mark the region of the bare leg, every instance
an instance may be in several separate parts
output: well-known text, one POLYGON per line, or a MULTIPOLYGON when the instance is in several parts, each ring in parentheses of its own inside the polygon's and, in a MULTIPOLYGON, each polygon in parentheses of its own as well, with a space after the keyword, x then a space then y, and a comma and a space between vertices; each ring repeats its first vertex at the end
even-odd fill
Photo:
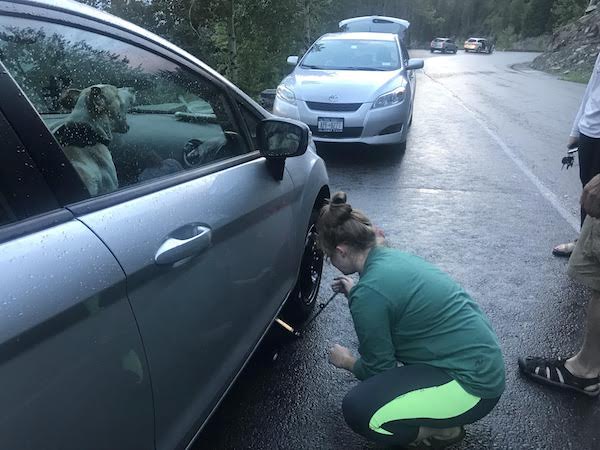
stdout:
MULTIPOLYGON (((593 378, 600 375, 600 291, 593 291, 591 300, 588 306, 585 335, 582 346, 577 354, 566 361, 565 366, 573 375, 585 378, 593 378)), ((592 385, 585 390, 594 390, 598 388, 598 385, 592 385)))

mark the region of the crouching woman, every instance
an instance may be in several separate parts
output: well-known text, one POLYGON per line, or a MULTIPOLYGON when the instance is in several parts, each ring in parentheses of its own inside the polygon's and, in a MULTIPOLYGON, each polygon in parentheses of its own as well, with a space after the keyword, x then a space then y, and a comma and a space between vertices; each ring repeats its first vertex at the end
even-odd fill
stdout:
POLYGON ((486 316, 464 290, 446 274, 436 267, 415 256, 393 249, 377 245, 378 238, 370 219, 346 203, 346 194, 338 192, 322 210, 317 225, 319 243, 333 265, 344 274, 334 280, 333 289, 346 295, 359 343, 359 358, 354 357, 349 349, 336 344, 330 351, 329 359, 332 364, 352 372, 361 382, 348 393, 343 402, 343 414, 350 428, 370 440, 387 445, 414 446, 421 448, 440 448, 456 443, 464 437, 464 426, 485 417, 498 402, 505 385, 504 362, 497 338, 486 316), (347 275, 358 273, 360 278, 356 284, 347 275))

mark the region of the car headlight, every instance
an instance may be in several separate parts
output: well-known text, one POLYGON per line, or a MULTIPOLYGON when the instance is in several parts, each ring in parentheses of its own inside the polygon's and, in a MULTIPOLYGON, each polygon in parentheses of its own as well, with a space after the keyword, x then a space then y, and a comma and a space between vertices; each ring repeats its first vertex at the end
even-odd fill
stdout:
POLYGON ((405 93, 405 86, 400 86, 394 90, 378 97, 372 105, 372 109, 374 109, 394 105, 400 103, 403 101, 405 93))
POLYGON ((276 97, 283 101, 284 101, 293 105, 297 104, 296 103, 296 100, 294 92, 289 88, 286 86, 282 84, 280 84, 277 88, 276 93, 276 97))

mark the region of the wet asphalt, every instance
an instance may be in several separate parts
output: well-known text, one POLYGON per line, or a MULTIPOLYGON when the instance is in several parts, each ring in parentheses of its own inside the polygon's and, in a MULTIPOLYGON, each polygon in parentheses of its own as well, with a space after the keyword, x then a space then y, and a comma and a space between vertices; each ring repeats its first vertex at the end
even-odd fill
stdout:
MULTIPOLYGON (((503 348, 507 371, 507 389, 494 411, 481 421, 467 427, 467 438, 456 449, 600 449, 600 410, 598 401, 534 385, 519 376, 516 361, 520 355, 568 356, 576 351, 581 341, 588 291, 566 277, 566 260, 551 256, 551 246, 575 238, 578 227, 578 199, 581 191, 577 165, 567 171, 560 164, 571 125, 585 87, 527 68, 535 53, 513 53, 440 55, 416 50, 411 56, 426 58, 424 71, 419 73, 413 124, 404 155, 393 148, 321 146, 318 151, 327 163, 332 190, 345 190, 352 205, 363 210, 385 231, 390 245, 419 255, 443 268, 468 290, 490 318, 503 348)), ((303 339, 292 339, 275 329, 250 363, 199 438, 194 449, 377 449, 347 428, 341 413, 341 402, 346 392, 357 383, 351 375, 327 364, 327 349, 336 342, 356 350, 357 342, 345 300, 338 298, 320 315, 303 339), (273 362, 271 356, 276 350, 279 356, 273 362)), ((331 293, 329 284, 336 271, 326 266, 319 301, 325 301, 331 293)))

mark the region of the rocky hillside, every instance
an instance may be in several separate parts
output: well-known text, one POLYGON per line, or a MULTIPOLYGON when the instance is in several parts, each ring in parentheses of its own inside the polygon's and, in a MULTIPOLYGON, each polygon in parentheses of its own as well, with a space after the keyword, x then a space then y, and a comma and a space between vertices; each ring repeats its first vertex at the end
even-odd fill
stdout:
POLYGON ((564 75, 580 75, 572 78, 587 81, 591 72, 600 49, 600 7, 591 7, 586 15, 575 22, 567 25, 555 32, 547 51, 535 59, 532 66, 537 69, 564 75))

